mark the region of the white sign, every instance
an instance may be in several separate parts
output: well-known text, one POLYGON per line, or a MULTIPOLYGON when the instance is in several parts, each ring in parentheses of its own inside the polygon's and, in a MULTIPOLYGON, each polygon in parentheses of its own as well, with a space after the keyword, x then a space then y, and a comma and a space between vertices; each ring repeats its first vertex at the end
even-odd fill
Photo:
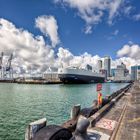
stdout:
POLYGON ((114 130, 115 127, 117 122, 113 120, 107 119, 102 118, 98 123, 97 121, 96 127, 98 127, 110 130, 114 130))

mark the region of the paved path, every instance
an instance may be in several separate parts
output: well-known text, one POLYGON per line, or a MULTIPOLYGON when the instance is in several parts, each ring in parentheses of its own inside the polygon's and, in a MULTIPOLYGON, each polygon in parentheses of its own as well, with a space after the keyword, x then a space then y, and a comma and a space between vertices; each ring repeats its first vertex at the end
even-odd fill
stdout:
POLYGON ((116 139, 114 140, 140 140, 140 83, 135 83, 133 87, 132 87, 130 91, 131 95, 129 99, 129 101, 127 105, 125 113, 121 122, 120 125, 118 132, 116 136, 116 139))
POLYGON ((135 83, 131 89, 126 93, 125 94, 107 113, 107 114, 102 117, 96 124, 95 127, 90 128, 89 127, 88 132, 91 132, 100 135, 100 138, 99 136, 95 139, 98 140, 140 140, 140 83, 135 83))

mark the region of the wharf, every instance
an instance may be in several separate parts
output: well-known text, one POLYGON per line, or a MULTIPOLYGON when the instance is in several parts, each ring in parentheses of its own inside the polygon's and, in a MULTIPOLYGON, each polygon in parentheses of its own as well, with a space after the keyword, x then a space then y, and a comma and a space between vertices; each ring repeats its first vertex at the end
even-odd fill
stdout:
MULTIPOLYGON (((54 125, 51 130, 49 126, 48 126, 40 130, 36 133, 36 137, 32 140, 39 140, 41 135, 42 140, 51 140, 53 134, 54 138, 56 133, 57 134, 58 134, 54 128, 65 131, 67 130, 72 131, 73 136, 71 139, 69 134, 69 138, 64 139, 67 140, 93 140, 91 139, 98 140, 139 140, 140 138, 140 88, 140 84, 139 82, 135 82, 134 84, 126 86, 126 87, 122 89, 111 95, 111 100, 107 103, 100 109, 91 115, 87 117, 83 116, 80 112, 80 114, 77 115, 79 108, 81 113, 81 110, 77 105, 76 107, 73 111, 73 117, 77 117, 76 119, 72 118, 68 121, 63 124, 58 128, 54 125), (74 126, 77 128, 73 131, 74 126), (44 136, 47 135, 47 137, 44 136)), ((27 134, 31 131, 29 130, 28 129, 27 134)), ((27 139, 25 140, 30 140, 26 137, 27 139)), ((42 124, 45 122, 44 120, 42 124)), ((29 126, 32 127, 32 125, 29 126)))
POLYGON ((118 132, 116 134, 116 140, 139 140, 140 138, 140 84, 139 82, 135 82, 133 86, 130 91, 130 95, 126 98, 126 107, 124 111, 124 116, 123 114, 122 120, 119 125, 118 132))
MULTIPOLYGON (((121 97, 110 110, 106 112, 107 113, 96 122, 94 127, 91 128, 91 127, 88 128, 88 132, 90 132, 100 135, 100 139, 103 140, 139 140, 140 138, 140 83, 136 82, 135 82, 131 89, 125 93, 124 92, 124 96, 121 97)), ((95 114, 92 116, 91 117, 95 116, 95 114)))

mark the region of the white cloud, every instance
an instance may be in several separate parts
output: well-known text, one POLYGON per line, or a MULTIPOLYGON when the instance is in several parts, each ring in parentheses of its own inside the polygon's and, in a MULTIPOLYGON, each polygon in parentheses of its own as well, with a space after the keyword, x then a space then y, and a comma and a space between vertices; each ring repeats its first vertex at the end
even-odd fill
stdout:
POLYGON ((68 49, 60 48, 58 50, 57 56, 58 56, 56 60, 56 66, 59 67, 63 66, 64 67, 71 66, 85 68, 87 64, 91 65, 93 68, 94 69, 97 71, 96 67, 97 63, 97 60, 101 58, 97 55, 93 56, 90 54, 86 52, 84 54, 77 56, 73 55, 68 49))
POLYGON ((15 69, 17 66, 21 68, 23 68, 27 70, 31 68, 32 66, 32 69, 37 69, 41 71, 45 70, 45 69, 48 65, 52 65, 52 64, 54 60, 54 50, 53 50, 49 47, 51 46, 46 44, 44 38, 41 36, 35 36, 31 33, 26 30, 22 29, 18 29, 13 23, 7 20, 0 18, 0 52, 4 52, 6 56, 12 53, 14 54, 14 60, 11 62, 15 69))
MULTIPOLYGON (((87 64, 91 65, 93 68, 93 70, 98 71, 97 66, 97 60, 102 59, 100 60, 104 60, 105 59, 97 55, 92 55, 86 52, 84 54, 77 56, 73 55, 68 49, 60 48, 59 48, 56 61, 57 66, 59 67, 64 66, 62 67, 72 66, 84 68, 87 64)), ((111 65, 112 68, 116 68, 116 66, 121 64, 122 62, 126 65, 129 70, 131 69, 131 66, 136 65, 140 65, 140 55, 139 57, 140 51, 140 46, 136 44, 128 43, 128 45, 125 45, 121 48, 123 49, 118 50, 117 55, 117 56, 121 57, 114 60, 112 60, 111 65)))
POLYGON ((118 35, 119 31, 117 28, 112 34, 115 36, 118 35))
POLYGON ((92 32, 92 26, 88 25, 90 26, 86 26, 84 33, 85 31, 85 34, 91 34, 92 32))
POLYGON ((68 49, 65 49, 61 47, 58 49, 57 58, 58 56, 57 61, 58 65, 61 66, 65 67, 69 66, 70 62, 70 60, 72 60, 74 56, 73 55, 68 49))
POLYGON ((124 45, 117 53, 117 56, 120 57, 126 56, 134 59, 140 59, 140 54, 139 56, 140 52, 140 46, 137 44, 131 44, 133 45, 129 44, 128 45, 124 45))
POLYGON ((119 30, 117 28, 115 31, 110 34, 107 38, 107 40, 111 40, 115 38, 119 33, 119 30))
POLYGON ((115 16, 118 15, 120 6, 121 6, 121 3, 125 2, 122 0, 114 0, 108 4, 109 10, 109 18, 108 23, 111 24, 112 24, 112 21, 115 16))
POLYGON ((119 50, 118 49, 117 56, 119 57, 121 57, 117 59, 112 62, 114 68, 118 63, 119 65, 122 61, 125 65, 126 64, 127 67, 130 71, 130 67, 136 65, 140 65, 140 54, 139 56, 140 52, 140 45, 132 43, 133 42, 129 42, 129 43, 125 45, 119 50))
POLYGON ((118 15, 119 15, 121 6, 124 2, 124 0, 93 0, 53 0, 56 2, 54 3, 59 3, 68 6, 72 8, 74 8, 78 10, 78 15, 85 21, 88 28, 86 27, 85 33, 91 33, 91 29, 90 32, 86 32, 88 31, 87 29, 95 24, 97 24, 102 21, 102 19, 106 12, 107 14, 108 12, 108 23, 111 24, 112 24, 113 19, 118 15))
MULTIPOLYGON (((55 66, 60 67, 63 65, 64 67, 71 66, 85 67, 87 63, 88 64, 92 65, 96 71, 97 66, 97 60, 100 59, 104 59, 96 55, 92 55, 88 53, 85 53, 81 55, 77 56, 76 56, 71 52, 67 49, 65 49, 61 47, 58 49, 57 57, 55 57, 54 51, 51 46, 52 45, 46 44, 46 43, 43 37, 44 36, 35 36, 31 33, 26 30, 17 28, 13 23, 7 20, 0 18, 0 52, 4 52, 6 55, 4 58, 4 63, 6 63, 8 57, 6 56, 12 53, 14 54, 14 58, 12 62, 12 65, 15 71, 19 73, 25 72, 29 72, 32 69, 33 72, 37 72, 41 71, 42 72, 46 70, 48 66, 55 66)), ((112 61, 112 66, 114 67, 122 62, 128 66, 126 67, 129 67, 136 64, 140 64, 140 46, 131 42, 126 45, 125 45, 117 52, 117 56, 122 57, 112 61)))
POLYGON ((40 31, 48 37, 49 37, 52 43, 53 48, 54 47, 60 42, 58 34, 58 27, 56 19, 52 16, 48 16, 44 15, 43 16, 39 16, 39 17, 35 19, 36 27, 40 29, 40 31))
POLYGON ((68 49, 65 49, 61 47, 58 50, 57 56, 55 59, 54 51, 51 47, 50 45, 46 44, 44 39, 43 36, 35 36, 26 30, 22 29, 18 29, 13 23, 8 21, 4 19, 0 19, 0 43, 1 49, 0 47, 0 52, 4 52, 6 56, 4 58, 4 62, 5 64, 9 56, 12 52, 14 55, 14 59, 13 57, 12 65, 14 69, 14 72, 20 73, 29 72, 32 70, 32 72, 42 72, 46 70, 48 66, 52 66, 61 67, 63 64, 63 67, 72 66, 74 66, 85 67, 87 63, 95 67, 97 61, 100 57, 96 55, 94 56, 88 53, 84 53, 84 54, 78 56, 74 56, 68 49))
POLYGON ((140 59, 136 59, 129 57, 122 57, 114 60, 112 60, 111 64, 112 62, 112 68, 116 68, 116 66, 121 64, 123 62, 129 70, 131 70, 131 66, 138 65, 140 65, 140 59))
POLYGON ((137 21, 139 21, 140 19, 140 14, 137 14, 133 16, 133 19, 137 21))
POLYGON ((130 6, 128 6, 124 8, 124 14, 128 16, 129 16, 131 12, 134 8, 135 7, 130 6))
POLYGON ((128 42, 129 45, 133 45, 134 44, 131 40, 129 41, 128 42))
POLYGON ((123 48, 122 48, 117 52, 117 56, 120 57, 121 57, 128 54, 130 52, 130 48, 129 45, 124 45, 123 48))

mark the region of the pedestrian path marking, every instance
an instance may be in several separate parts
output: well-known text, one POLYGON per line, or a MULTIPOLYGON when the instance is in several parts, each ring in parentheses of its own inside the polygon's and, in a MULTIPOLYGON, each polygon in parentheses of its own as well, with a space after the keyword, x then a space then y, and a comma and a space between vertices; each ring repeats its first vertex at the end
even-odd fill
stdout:
POLYGON ((113 120, 102 118, 98 123, 97 121, 96 127, 102 128, 110 130, 114 130, 115 127, 117 122, 113 120))

